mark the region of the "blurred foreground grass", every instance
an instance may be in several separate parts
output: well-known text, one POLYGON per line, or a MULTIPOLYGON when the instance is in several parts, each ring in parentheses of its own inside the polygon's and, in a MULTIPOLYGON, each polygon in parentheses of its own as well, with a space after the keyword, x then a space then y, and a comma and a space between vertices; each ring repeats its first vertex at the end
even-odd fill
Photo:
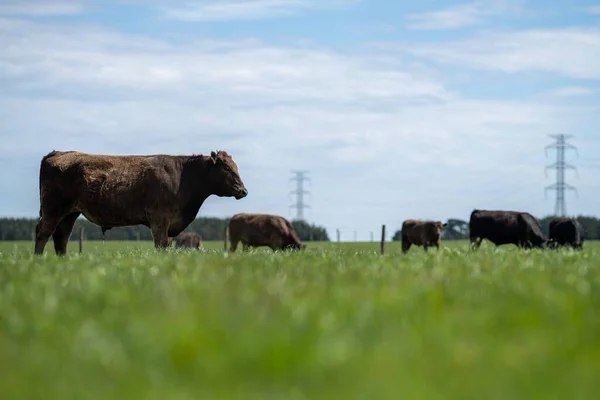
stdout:
POLYGON ((310 243, 305 253, 273 253, 265 249, 223 257, 221 243, 206 243, 207 251, 155 251, 150 242, 85 242, 83 255, 77 253, 77 242, 71 242, 66 259, 55 258, 51 241, 43 257, 32 257, 32 242, 0 242, 0 399, 12 399, 300 399, 595 399, 600 387, 600 245, 586 242, 584 251, 526 251, 507 246, 497 249, 485 244, 476 254, 468 251, 466 242, 445 242, 439 252, 414 248, 403 256, 397 243, 387 243, 388 252, 381 257, 377 243, 310 243))

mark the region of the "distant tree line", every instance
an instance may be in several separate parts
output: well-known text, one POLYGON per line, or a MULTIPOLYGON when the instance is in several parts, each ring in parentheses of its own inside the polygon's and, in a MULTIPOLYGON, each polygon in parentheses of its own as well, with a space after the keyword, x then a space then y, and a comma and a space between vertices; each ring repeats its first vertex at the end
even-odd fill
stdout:
MULTIPOLYGON (((33 218, 0 218, 0 240, 7 241, 32 240, 38 220, 33 218)), ((204 241, 224 240, 226 226, 229 222, 229 218, 200 217, 194 220, 184 231, 189 232, 197 232, 204 241)), ((113 228, 105 233, 104 240, 153 240, 150 229, 142 225, 113 228)), ((302 221, 290 221, 302 241, 330 241, 325 228, 302 221)), ((78 239, 80 234, 80 228, 84 227, 84 239, 89 240, 102 240, 102 233, 100 227, 83 218, 79 218, 76 222, 71 236, 72 240, 78 239)))
MULTIPOLYGON (((469 230, 468 221, 452 218, 447 220, 447 224, 448 224, 444 230, 442 237, 443 240, 454 240, 469 239, 469 230)), ((584 240, 600 240, 600 219, 592 216, 577 216, 576 218, 582 225, 584 229, 584 240)), ((553 216, 547 216, 540 219, 538 219, 543 230, 546 235, 549 235, 549 224, 553 216)), ((395 241, 401 241, 401 229, 395 232, 392 238, 395 241)))

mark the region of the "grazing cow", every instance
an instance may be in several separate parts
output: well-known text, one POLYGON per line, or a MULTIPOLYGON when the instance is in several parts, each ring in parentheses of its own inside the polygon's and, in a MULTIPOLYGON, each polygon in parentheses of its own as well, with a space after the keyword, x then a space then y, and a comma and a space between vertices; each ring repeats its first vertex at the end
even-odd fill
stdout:
POLYGON ((583 249, 584 233, 583 227, 579 221, 573 218, 559 217, 553 217, 549 224, 549 237, 551 246, 555 248, 559 246, 570 246, 576 249, 583 249))
POLYGON ((515 211, 501 211, 479 210, 472 210, 470 218, 469 225, 471 247, 475 249, 479 248, 483 239, 487 239, 497 246, 508 244, 514 244, 521 248, 542 248, 546 247, 548 241, 544 234, 538 221, 530 213, 515 211))
POLYGON ((250 247, 268 246, 273 250, 284 250, 288 249, 299 250, 303 250, 307 247, 301 241, 290 222, 281 216, 266 214, 240 213, 233 216, 229 222, 229 234, 231 246, 231 252, 235 252, 238 242, 242 242, 244 251, 250 247))
POLYGON ((439 249, 439 245, 443 229, 448 225, 439 221, 429 221, 410 219, 404 221, 401 228, 402 244, 402 250, 405 254, 413 244, 417 246, 422 246, 426 252, 430 246, 439 249))
POLYGON ((49 237, 53 237, 56 255, 64 255, 75 220, 82 214, 91 222, 101 227, 103 232, 113 227, 117 227, 141 224, 151 229, 155 247, 164 249, 168 244, 168 237, 176 237, 194 220, 203 202, 211 195, 241 199, 247 196, 248 192, 241 179, 236 164, 226 151, 213 152, 209 155, 131 155, 125 156, 88 154, 75 151, 53 151, 43 157, 40 167, 40 220, 36 227, 35 254, 42 254, 49 237))
POLYGON ((195 232, 183 232, 174 238, 175 239, 176 247, 187 248, 200 249, 202 244, 200 235, 195 232))

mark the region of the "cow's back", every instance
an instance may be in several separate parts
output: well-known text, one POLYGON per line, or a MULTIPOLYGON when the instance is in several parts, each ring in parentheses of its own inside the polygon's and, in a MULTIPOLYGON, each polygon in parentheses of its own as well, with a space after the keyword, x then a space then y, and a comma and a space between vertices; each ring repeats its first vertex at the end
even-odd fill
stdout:
POLYGON ((270 246, 274 243, 293 244, 297 240, 299 243, 299 239, 290 223, 284 218, 280 216, 264 214, 240 213, 231 217, 229 224, 229 234, 232 241, 241 241, 246 243, 251 246, 270 246))
POLYGON ((413 219, 408 219, 402 222, 401 232, 402 236, 409 237, 412 235, 415 228, 417 226, 422 222, 421 220, 413 219))
POLYGON ((474 238, 478 237, 483 239, 487 239, 498 245, 512 243, 517 244, 519 236, 519 212, 513 211, 481 210, 474 210, 471 214, 469 224, 470 237, 474 238))
POLYGON ((263 215, 247 213, 238 213, 231 217, 229 224, 229 233, 231 240, 240 241, 256 246, 268 244, 267 238, 271 232, 275 230, 276 225, 272 223, 273 218, 269 218, 263 215))
POLYGON ((520 232, 519 240, 521 243, 525 243, 530 242, 533 246, 538 247, 543 246, 547 239, 538 220, 529 213, 523 212, 518 215, 519 228, 520 232))
POLYGON ((99 225, 119 226, 145 223, 147 219, 146 210, 152 208, 167 213, 179 207, 179 199, 177 194, 181 167, 175 156, 156 155, 144 156, 127 156, 90 154, 73 151, 51 153, 42 163, 40 174, 40 183, 42 203, 46 194, 52 192, 56 201, 69 202, 89 220, 99 225), (58 199, 56 193, 61 193, 58 199))

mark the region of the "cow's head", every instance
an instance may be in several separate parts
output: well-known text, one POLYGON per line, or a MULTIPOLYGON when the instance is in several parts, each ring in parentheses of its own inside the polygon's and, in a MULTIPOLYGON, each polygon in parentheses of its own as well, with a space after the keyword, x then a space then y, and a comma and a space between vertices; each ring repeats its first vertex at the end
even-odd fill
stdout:
POLYGON ((447 225, 447 223, 442 223, 441 221, 437 221, 435 222, 436 230, 441 233, 443 230, 447 225))
POLYGON ((284 248, 290 250, 305 250, 307 246, 306 244, 302 243, 292 243, 285 245, 284 248))
POLYGON ((248 192, 239 174, 238 168, 236 164, 228 153, 224 151, 213 152, 212 150, 209 162, 210 166, 209 179, 216 195, 220 197, 234 197, 239 200, 247 196, 248 192))

